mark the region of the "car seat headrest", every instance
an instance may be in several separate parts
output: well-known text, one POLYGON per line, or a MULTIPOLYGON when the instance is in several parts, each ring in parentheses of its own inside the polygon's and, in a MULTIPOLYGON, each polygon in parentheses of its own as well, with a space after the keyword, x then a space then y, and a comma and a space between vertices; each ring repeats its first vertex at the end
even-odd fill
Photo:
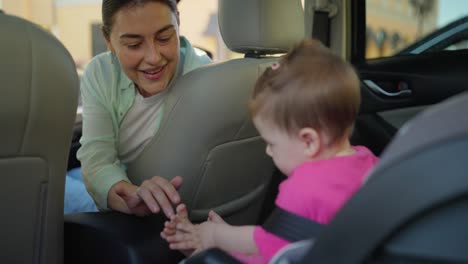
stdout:
POLYGON ((246 54, 256 54, 261 55, 286 53, 290 48, 304 37, 304 14, 302 5, 300 0, 219 0, 218 18, 220 31, 224 41, 230 50, 246 54))
MULTIPOLYGON (((3 139, 0 151, 0 156, 30 155, 45 152, 49 143, 58 141, 58 137, 62 138, 62 128, 66 123, 70 128, 74 121, 79 90, 79 82, 74 62, 68 51, 53 35, 34 24, 21 18, 0 13, 0 33, 4 36, 0 44, 0 81, 1 85, 0 94, 0 119, 2 123, 1 135, 3 139)), ((49 146, 51 153, 53 148, 49 146)))

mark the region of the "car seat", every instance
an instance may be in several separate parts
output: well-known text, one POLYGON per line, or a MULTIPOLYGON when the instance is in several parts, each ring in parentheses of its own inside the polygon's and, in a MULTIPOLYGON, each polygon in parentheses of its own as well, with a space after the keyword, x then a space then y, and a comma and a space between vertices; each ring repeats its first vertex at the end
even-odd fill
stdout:
POLYGON ((68 155, 78 100, 79 83, 74 63, 70 55, 62 44, 53 36, 38 26, 21 18, 0 13, 0 34, 2 38, 0 45, 0 173, 2 181, 2 190, 0 194, 0 206, 2 213, 0 221, 0 263, 63 263, 63 211, 64 185, 68 155))
POLYGON ((315 242, 313 248, 302 263, 468 263, 468 253, 466 249, 468 234, 466 223, 468 216, 468 182, 467 177, 468 163, 466 159, 468 150, 468 93, 464 93, 430 108, 403 126, 381 156, 381 160, 363 187, 345 206, 315 242))
POLYGON ((221 34, 226 44, 231 50, 244 54, 244 58, 235 59, 202 67, 191 72, 180 78, 169 93, 165 103, 165 115, 158 132, 143 152, 127 169, 130 180, 138 185, 143 181, 155 175, 171 178, 181 174, 185 179, 180 191, 182 199, 188 206, 191 219, 195 221, 205 220, 210 209, 214 209, 232 223, 243 224, 256 222, 274 169, 273 161, 265 153, 265 144, 252 124, 248 109, 248 105, 256 80, 271 63, 278 59, 267 55, 283 54, 304 37, 304 24, 302 6, 299 0, 290 1, 278 0, 219 0, 219 23, 221 34))
MULTIPOLYGON (((270 263, 356 264, 361 263, 399 263, 433 264, 452 263, 468 263, 467 239, 468 231, 466 224, 468 217, 468 161, 468 115, 468 93, 464 93, 430 108, 403 126, 381 156, 381 160, 373 171, 364 185, 345 205, 330 223, 315 240, 296 242, 289 250, 284 250, 270 263)), ((186 264, 201 263, 239 263, 232 259, 228 261, 225 253, 215 249, 204 252, 187 261, 186 264)))

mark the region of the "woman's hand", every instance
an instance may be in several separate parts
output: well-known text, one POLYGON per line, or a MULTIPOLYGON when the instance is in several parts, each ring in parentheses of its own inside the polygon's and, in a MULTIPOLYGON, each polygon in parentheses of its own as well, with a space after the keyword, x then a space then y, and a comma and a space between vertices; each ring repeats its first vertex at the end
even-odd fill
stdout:
POLYGON ((183 179, 179 176, 174 177, 170 182, 163 178, 159 176, 155 176, 148 180, 145 180, 137 190, 137 195, 141 198, 152 213, 157 213, 162 210, 166 216, 166 217, 170 218, 174 214, 173 205, 177 205, 181 200, 177 190, 182 184, 183 179))
POLYGON ((119 182, 114 185, 109 192, 108 199, 108 206, 114 210, 129 214, 135 214, 139 216, 143 216, 153 213, 158 213, 162 210, 169 219, 174 213, 172 204, 177 205, 181 200, 177 190, 182 184, 182 177, 178 176, 174 177, 170 182, 159 176, 154 176, 154 177, 143 182, 140 187, 124 181, 119 182))
POLYGON ((142 201, 138 196, 137 193, 138 186, 137 186, 125 181, 120 181, 112 186, 108 194, 108 207, 116 211, 128 214, 133 214, 141 216, 149 215, 151 212, 147 206, 142 201))

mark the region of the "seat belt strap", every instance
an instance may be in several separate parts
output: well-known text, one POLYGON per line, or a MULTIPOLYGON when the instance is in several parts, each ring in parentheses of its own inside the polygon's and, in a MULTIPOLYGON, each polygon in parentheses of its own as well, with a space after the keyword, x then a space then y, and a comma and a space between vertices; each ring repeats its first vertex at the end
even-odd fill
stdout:
POLYGON ((313 24, 312 37, 315 39, 319 40, 325 45, 328 47, 330 46, 330 23, 329 12, 325 11, 315 11, 313 17, 313 24))
POLYGON ((275 207, 275 208, 269 217, 262 226, 266 231, 276 235, 290 242, 295 242, 316 237, 324 227, 324 225, 318 223, 303 217, 287 211, 279 207, 275 207))
POLYGON ((312 14, 312 32, 311 37, 316 39, 320 41, 329 48, 330 45, 331 19, 338 14, 338 5, 330 0, 317 0, 312 3, 306 4, 305 9, 306 14, 312 14))

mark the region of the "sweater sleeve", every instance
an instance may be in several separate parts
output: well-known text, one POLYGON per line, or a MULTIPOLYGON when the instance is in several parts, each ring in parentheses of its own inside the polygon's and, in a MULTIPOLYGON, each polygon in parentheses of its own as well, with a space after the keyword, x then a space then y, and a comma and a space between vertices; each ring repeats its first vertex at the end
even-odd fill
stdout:
MULTIPOLYGON (((93 198, 100 209, 108 209, 107 200, 107 196, 110 189, 114 184, 120 181, 126 181, 130 182, 126 174, 123 166, 117 157, 117 138, 115 125, 116 121, 112 114, 112 109, 111 100, 108 96, 105 89, 112 85, 112 71, 104 68, 102 61, 93 60, 87 68, 82 78, 80 87, 83 105, 83 127, 82 138, 80 139, 81 147, 76 155, 81 162, 83 178, 88 191, 93 198)), ((106 59, 102 55, 99 59, 106 59)))

